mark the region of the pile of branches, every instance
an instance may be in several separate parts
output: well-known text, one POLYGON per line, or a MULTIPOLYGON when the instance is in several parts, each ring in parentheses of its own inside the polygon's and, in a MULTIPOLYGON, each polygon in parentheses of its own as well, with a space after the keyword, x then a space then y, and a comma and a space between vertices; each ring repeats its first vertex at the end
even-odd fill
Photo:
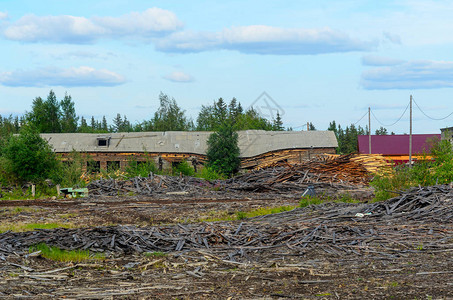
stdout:
POLYGON ((211 191, 215 184, 200 178, 185 176, 178 176, 156 175, 151 173, 149 177, 136 177, 126 180, 106 179, 102 179, 91 182, 87 187, 89 190, 90 195, 101 195, 114 196, 126 194, 150 195, 168 193, 176 193, 180 192, 189 193, 205 193, 211 191))
POLYGON ((241 192, 265 192, 278 194, 290 192, 304 192, 310 184, 320 191, 324 192, 328 190, 332 192, 350 187, 351 185, 363 186, 368 183, 372 175, 362 164, 353 160, 354 155, 346 155, 328 159, 317 159, 294 165, 286 164, 253 171, 227 180, 217 180, 212 182, 198 178, 186 176, 169 176, 152 174, 148 177, 138 177, 125 180, 103 179, 92 182, 87 186, 91 195, 104 195, 113 196, 130 193, 142 195, 151 195, 183 192, 184 193, 193 193, 197 195, 224 193, 225 191, 234 193, 241 192))
POLYGON ((248 255, 256 251, 283 248, 302 253, 310 250, 321 249, 328 253, 339 255, 346 253, 365 254, 394 253, 396 248, 403 252, 413 252, 419 244, 423 244, 425 250, 448 251, 453 250, 453 244, 449 241, 453 240, 453 189, 449 186, 435 186, 419 189, 412 189, 400 196, 381 203, 363 204, 329 203, 251 219, 245 221, 185 224, 142 228, 130 226, 99 227, 95 228, 43 230, 19 233, 7 232, 0 235, 0 253, 6 254, 28 249, 27 247, 41 242, 68 250, 87 249, 97 252, 125 253, 151 251, 162 251, 166 252, 202 250, 218 255, 230 261, 251 259, 248 255))

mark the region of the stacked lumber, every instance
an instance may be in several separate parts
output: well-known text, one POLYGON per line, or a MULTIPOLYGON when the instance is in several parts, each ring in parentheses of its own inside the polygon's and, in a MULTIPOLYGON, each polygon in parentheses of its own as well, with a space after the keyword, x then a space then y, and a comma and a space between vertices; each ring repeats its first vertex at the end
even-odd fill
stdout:
MULTIPOLYGON (((358 163, 362 165, 366 168, 368 172, 375 174, 390 174, 392 171, 392 164, 388 162, 385 157, 380 154, 350 154, 351 158, 350 157, 351 161, 358 163)), ((334 160, 340 157, 342 155, 332 154, 324 154, 320 155, 315 158, 319 161, 325 161, 334 160)))
POLYGON ((257 156, 246 158, 241 159, 241 169, 262 169, 267 167, 272 166, 283 161, 287 161, 293 159, 295 155, 291 150, 281 150, 283 151, 265 153, 257 156))
POLYGON ((392 171, 392 164, 388 163, 385 158, 385 157, 379 154, 359 154, 354 156, 351 160, 358 163, 362 164, 369 172, 377 174, 390 174, 392 171))

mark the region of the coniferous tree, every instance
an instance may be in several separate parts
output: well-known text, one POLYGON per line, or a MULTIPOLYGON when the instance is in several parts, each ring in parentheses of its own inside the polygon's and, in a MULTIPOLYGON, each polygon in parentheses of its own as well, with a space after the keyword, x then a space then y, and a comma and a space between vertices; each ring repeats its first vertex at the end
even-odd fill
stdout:
POLYGON ((283 131, 284 129, 282 120, 279 112, 277 111, 276 119, 274 120, 273 125, 273 130, 278 131, 283 131))
POLYGON ((207 142, 208 146, 207 153, 207 157, 208 161, 207 166, 218 172, 227 176, 232 176, 239 170, 240 162, 240 150, 238 146, 238 134, 234 130, 232 122, 225 121, 218 129, 218 130, 210 135, 207 142))
POLYGON ((72 133, 77 131, 77 128, 78 118, 75 111, 75 106, 71 96, 66 93, 64 99, 60 101, 60 106, 62 111, 61 114, 61 131, 67 133, 72 133))
POLYGON ((378 135, 388 135, 388 133, 387 129, 381 126, 380 128, 375 131, 375 134, 378 135))

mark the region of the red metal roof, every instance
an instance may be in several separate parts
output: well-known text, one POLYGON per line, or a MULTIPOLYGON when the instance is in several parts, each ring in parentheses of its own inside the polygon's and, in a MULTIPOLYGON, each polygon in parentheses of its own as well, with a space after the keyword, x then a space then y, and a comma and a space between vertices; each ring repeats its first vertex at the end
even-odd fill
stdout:
MULTIPOLYGON (((372 154, 395 155, 409 155, 409 135, 371 135, 371 146, 372 154)), ((434 138, 440 140, 441 138, 441 134, 412 134, 412 154, 421 154, 424 152, 428 153, 430 149, 430 145, 429 140, 434 138)), ((369 154, 369 135, 360 135, 358 138, 358 148, 360 154, 369 154)))

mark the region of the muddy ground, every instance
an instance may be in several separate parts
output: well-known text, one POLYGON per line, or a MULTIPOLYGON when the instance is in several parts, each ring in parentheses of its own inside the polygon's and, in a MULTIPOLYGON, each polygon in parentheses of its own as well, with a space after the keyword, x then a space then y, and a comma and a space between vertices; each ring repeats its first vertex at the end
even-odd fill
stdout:
MULTIPOLYGON (((4 260, 0 259, 0 298, 63 299, 313 299, 453 299, 453 252, 423 247, 426 237, 420 234, 420 243, 405 243, 403 248, 397 240, 392 250, 386 249, 378 253, 371 251, 343 253, 329 253, 323 248, 313 248, 303 252, 286 247, 254 250, 249 251, 250 260, 233 262, 211 253, 200 251, 184 251, 172 252, 165 255, 151 254, 112 255, 101 261, 89 261, 81 263, 64 263, 52 261, 39 256, 29 258, 25 252, 10 253, 4 260)), ((182 222, 193 222, 257 208, 299 204, 300 195, 277 198, 259 197, 240 199, 188 199, 184 197, 174 197, 167 199, 103 197, 82 199, 10 201, 0 201, 0 213, 1 223, 63 223, 74 227, 124 225, 152 226, 182 222)), ((407 230, 407 224, 395 222, 389 225, 396 232, 407 230)), ((452 231, 452 224, 446 224, 438 232, 452 231)), ((440 226, 432 223, 422 225, 435 230, 440 226)), ((355 226, 360 227, 362 223, 356 222, 355 226)))

